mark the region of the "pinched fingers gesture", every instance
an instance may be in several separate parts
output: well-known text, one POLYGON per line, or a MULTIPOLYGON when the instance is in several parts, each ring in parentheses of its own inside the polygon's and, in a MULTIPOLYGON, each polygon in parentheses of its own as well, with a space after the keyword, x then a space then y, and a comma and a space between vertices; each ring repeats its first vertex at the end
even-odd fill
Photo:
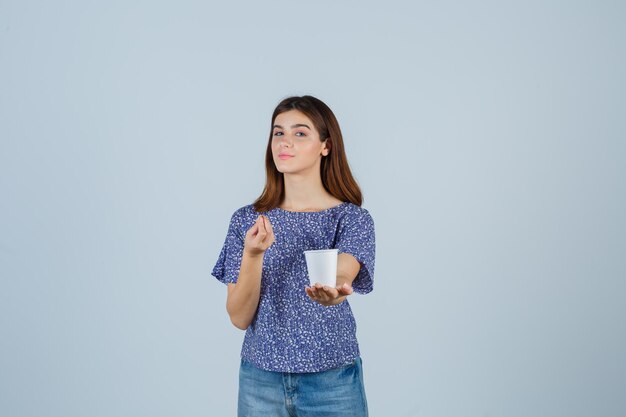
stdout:
POLYGON ((259 255, 264 253, 274 242, 275 238, 272 226, 267 216, 260 215, 257 219, 252 227, 246 233, 244 244, 244 251, 246 251, 252 255, 259 255))

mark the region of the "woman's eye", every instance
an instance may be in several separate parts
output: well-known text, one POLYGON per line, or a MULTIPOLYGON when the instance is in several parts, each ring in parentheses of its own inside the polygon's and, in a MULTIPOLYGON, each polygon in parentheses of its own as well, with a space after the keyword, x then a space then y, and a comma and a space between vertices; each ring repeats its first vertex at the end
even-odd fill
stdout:
POLYGON ((305 136, 307 135, 303 132, 296 132, 296 136, 300 135, 301 136, 305 136))
POLYGON ((282 134, 282 132, 274 132, 274 136, 281 136, 282 134))

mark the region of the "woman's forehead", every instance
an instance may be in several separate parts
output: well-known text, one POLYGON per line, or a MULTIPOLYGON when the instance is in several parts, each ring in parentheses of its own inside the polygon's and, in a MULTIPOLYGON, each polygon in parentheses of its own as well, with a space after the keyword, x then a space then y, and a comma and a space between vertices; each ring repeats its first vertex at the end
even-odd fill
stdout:
POLYGON ((313 128, 311 120, 303 113, 298 110, 293 109, 279 114, 275 117, 274 125, 279 125, 284 128, 296 124, 305 124, 311 128, 313 128))

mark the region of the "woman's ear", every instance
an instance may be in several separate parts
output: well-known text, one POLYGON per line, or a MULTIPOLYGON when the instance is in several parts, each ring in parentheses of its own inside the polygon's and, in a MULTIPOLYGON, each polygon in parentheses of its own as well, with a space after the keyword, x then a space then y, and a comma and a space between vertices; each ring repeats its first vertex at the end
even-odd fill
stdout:
POLYGON ((322 150, 322 154, 323 156, 327 156, 330 152, 331 148, 331 145, 330 138, 328 138, 324 140, 324 147, 322 150))

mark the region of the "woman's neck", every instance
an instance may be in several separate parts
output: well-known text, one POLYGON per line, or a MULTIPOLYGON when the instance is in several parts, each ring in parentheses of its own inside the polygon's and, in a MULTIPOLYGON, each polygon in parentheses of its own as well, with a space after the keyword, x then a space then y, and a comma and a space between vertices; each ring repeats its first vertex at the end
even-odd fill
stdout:
POLYGON ((320 176, 308 176, 293 174, 284 174, 285 194, 284 200, 281 204, 281 208, 294 211, 323 210, 341 203, 341 201, 330 194, 326 190, 323 186, 320 176))

